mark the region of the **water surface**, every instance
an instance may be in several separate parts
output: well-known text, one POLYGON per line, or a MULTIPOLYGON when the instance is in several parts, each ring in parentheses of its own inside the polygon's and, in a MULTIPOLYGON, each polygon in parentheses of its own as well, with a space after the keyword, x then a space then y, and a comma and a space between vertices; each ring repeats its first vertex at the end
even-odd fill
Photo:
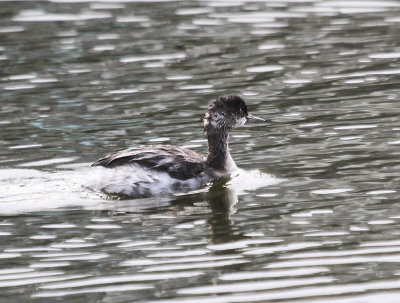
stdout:
POLYGON ((375 303, 380 300, 398 303, 400 295, 400 212, 399 201, 400 137, 399 107, 400 41, 400 3, 396 1, 113 1, 0 1, 0 206, 0 301, 39 302, 305 302, 375 303), (233 132, 230 145, 233 158, 243 171, 232 179, 192 193, 133 200, 116 200, 81 187, 90 174, 89 164, 109 152, 143 144, 176 144, 205 154, 206 146, 200 121, 209 103, 217 97, 236 93, 245 98, 251 112, 266 119, 266 123, 248 125, 233 132))

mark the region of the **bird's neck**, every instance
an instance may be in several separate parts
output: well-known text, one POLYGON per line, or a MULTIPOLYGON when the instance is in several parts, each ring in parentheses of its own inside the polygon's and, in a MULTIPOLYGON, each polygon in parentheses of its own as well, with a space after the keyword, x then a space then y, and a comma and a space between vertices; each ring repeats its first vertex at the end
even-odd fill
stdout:
POLYGON ((206 135, 208 140, 208 153, 206 161, 209 166, 213 168, 222 172, 229 172, 235 169, 236 166, 229 152, 228 146, 229 130, 226 128, 217 129, 211 128, 206 131, 206 135))

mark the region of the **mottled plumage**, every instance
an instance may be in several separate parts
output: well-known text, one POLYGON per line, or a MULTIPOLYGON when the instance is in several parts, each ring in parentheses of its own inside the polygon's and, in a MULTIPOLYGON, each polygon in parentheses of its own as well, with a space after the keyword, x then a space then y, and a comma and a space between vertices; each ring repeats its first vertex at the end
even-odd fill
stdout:
POLYGON ((151 145, 147 146, 131 148, 118 152, 110 154, 96 161, 92 166, 101 166, 109 168, 130 164, 138 164, 148 169, 167 173, 174 178, 179 180, 183 180, 196 177, 206 170, 205 159, 201 156, 193 151, 175 146, 165 145, 151 145))

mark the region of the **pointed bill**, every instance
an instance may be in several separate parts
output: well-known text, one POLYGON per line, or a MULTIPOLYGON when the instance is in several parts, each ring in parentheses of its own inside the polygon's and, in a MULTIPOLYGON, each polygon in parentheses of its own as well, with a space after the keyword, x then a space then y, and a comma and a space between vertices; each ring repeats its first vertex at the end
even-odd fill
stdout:
POLYGON ((259 121, 265 122, 265 119, 258 117, 251 115, 253 114, 248 114, 247 118, 248 120, 259 121))

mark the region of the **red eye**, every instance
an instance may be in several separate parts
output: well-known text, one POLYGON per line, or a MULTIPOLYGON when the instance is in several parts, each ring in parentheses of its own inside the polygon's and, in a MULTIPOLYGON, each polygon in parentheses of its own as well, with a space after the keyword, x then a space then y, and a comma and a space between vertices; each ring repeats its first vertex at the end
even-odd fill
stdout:
POLYGON ((241 108, 239 113, 242 118, 243 115, 243 110, 241 108))

